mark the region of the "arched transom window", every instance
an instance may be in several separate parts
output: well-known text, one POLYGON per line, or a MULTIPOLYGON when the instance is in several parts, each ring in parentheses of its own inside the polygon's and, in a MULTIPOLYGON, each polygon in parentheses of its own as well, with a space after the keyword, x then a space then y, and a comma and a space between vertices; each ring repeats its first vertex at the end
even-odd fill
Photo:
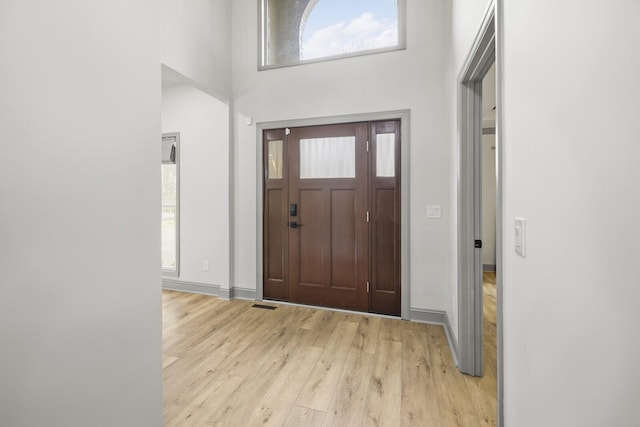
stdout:
POLYGON ((260 68, 269 68, 327 59, 331 59, 362 54, 375 53, 404 48, 404 0, 262 0, 261 59, 260 68))

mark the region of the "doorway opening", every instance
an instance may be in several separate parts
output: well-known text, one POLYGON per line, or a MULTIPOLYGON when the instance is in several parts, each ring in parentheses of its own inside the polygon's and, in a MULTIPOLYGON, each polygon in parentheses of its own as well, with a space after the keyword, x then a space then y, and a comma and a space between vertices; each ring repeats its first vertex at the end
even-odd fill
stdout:
POLYGON ((264 180, 263 189, 263 298, 304 304, 399 316, 401 312, 401 149, 399 120, 380 121, 297 127, 264 130, 262 139, 264 180))
POLYGON ((496 390, 497 368, 497 286, 496 273, 498 260, 496 250, 496 197, 497 193, 496 188, 497 165, 496 160, 496 108, 495 62, 482 80, 482 114, 481 173, 481 238, 482 242, 481 255, 482 272, 483 348, 483 371, 486 375, 488 383, 487 389, 496 390))
POLYGON ((495 94, 495 113, 493 131, 484 131, 488 134, 493 133, 495 151, 490 155, 495 161, 495 203, 495 237, 496 350, 495 354, 497 415, 498 426, 503 424, 502 308, 502 201, 502 167, 500 121, 501 114, 500 91, 501 65, 496 56, 496 3, 491 1, 470 52, 458 77, 459 136, 458 241, 458 365, 461 372, 475 376, 482 376, 484 372, 483 341, 483 237, 482 232, 483 204, 483 187, 482 167, 492 167, 483 162, 483 81, 494 66, 496 75, 493 93, 486 93, 490 97, 495 94))
POLYGON ((492 12, 483 23, 483 27, 459 78, 460 135, 459 148, 458 227, 458 271, 459 329, 458 349, 459 367, 462 372, 470 375, 483 376, 482 333, 483 297, 482 288, 482 136, 482 81, 495 61, 495 17, 492 12))

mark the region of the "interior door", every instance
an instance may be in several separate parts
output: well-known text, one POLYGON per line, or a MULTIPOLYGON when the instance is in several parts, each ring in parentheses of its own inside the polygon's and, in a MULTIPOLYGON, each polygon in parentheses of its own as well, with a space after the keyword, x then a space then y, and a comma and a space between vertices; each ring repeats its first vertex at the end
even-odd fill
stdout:
POLYGON ((368 296, 367 292, 368 270, 367 174, 367 123, 298 128, 292 129, 288 139, 289 177, 289 299, 294 302, 368 312, 368 296))

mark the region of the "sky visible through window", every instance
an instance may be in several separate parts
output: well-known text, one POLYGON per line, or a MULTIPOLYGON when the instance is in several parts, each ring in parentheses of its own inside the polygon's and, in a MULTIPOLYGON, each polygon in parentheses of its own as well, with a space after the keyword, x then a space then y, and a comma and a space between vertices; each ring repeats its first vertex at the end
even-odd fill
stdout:
POLYGON ((398 23, 397 0, 320 0, 309 15, 302 37, 301 60, 310 59, 398 45, 398 23))

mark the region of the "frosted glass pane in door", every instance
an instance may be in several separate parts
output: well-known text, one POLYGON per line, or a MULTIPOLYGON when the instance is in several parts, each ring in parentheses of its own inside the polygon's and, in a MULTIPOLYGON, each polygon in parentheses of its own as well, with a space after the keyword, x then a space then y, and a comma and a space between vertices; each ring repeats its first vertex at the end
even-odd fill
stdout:
POLYGON ((283 140, 273 140, 268 142, 268 178, 273 179, 279 179, 283 178, 283 140))
POLYGON ((349 136, 345 137, 319 138, 300 139, 300 179, 323 178, 355 178, 355 136, 349 136))
POLYGON ((376 134, 376 147, 377 145, 376 154, 376 177, 395 177, 395 133, 376 134))

